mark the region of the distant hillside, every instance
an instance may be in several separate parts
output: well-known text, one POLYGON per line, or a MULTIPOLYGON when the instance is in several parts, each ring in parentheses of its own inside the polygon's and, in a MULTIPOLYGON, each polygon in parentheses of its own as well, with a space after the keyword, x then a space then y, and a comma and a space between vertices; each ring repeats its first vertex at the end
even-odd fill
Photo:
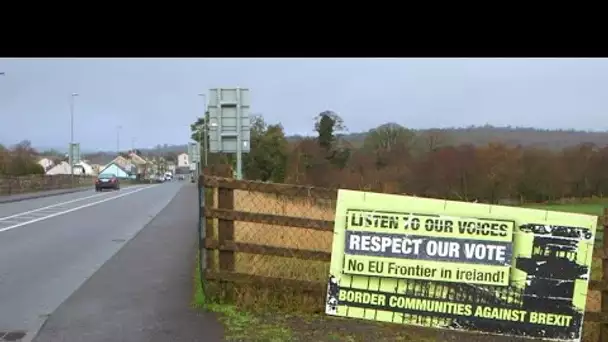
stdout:
MULTIPOLYGON (((535 147, 551 149, 561 149, 565 147, 572 146, 582 143, 593 143, 599 146, 604 146, 608 145, 608 131, 602 132, 592 132, 569 130, 544 130, 532 128, 512 127, 502 127, 484 126, 478 127, 473 126, 464 128, 454 128, 442 129, 440 130, 448 136, 451 143, 456 145, 463 144, 484 145, 490 142, 501 142, 511 145, 520 145, 528 147, 535 147)), ((344 138, 355 146, 360 146, 363 142, 367 133, 352 133, 344 136, 344 138)), ((294 141, 302 139, 302 136, 290 136, 287 140, 294 141)), ((423 134, 432 130, 430 129, 414 130, 417 134, 423 134)))
MULTIPOLYGON (((608 131, 600 132, 595 132, 568 130, 545 130, 532 128, 518 127, 470 126, 472 127, 440 129, 449 137, 451 143, 457 145, 470 143, 477 146, 499 141, 511 145, 520 145, 528 147, 535 147, 551 149, 560 149, 582 143, 593 143, 599 146, 608 146, 608 131)), ((354 146, 360 146, 365 138, 366 132, 353 133, 347 134, 343 137, 354 146)), ((187 145, 176 145, 161 149, 161 153, 170 152, 187 151, 187 145)), ((293 142, 303 139, 302 136, 293 135, 287 137, 288 141, 293 142)), ((421 130, 413 130, 418 134, 423 134, 432 130, 430 129, 425 129, 421 130)), ((154 153, 154 150, 142 150, 154 153)))
MULTIPOLYGON (((561 149, 565 147, 572 146, 582 143, 593 143, 599 146, 608 146, 608 131, 602 132, 593 132, 569 130, 545 130, 532 128, 483 126, 479 127, 472 126, 464 128, 455 128, 441 129, 442 132, 446 134, 452 144, 463 144, 470 143, 476 145, 484 145, 490 142, 497 141, 512 145, 532 146, 551 149, 561 149)), ((140 149, 144 155, 153 155, 171 153, 178 153, 187 152, 187 144, 179 145, 158 145, 156 148, 140 149)), ((361 146, 367 133, 364 132, 346 134, 344 138, 354 146, 361 146)), ((288 141, 294 142, 302 139, 304 137, 295 135, 287 137, 288 141)), ((414 130, 418 134, 424 134, 432 129, 425 129, 423 130, 414 130)), ((112 155, 116 155, 113 151, 98 152, 98 153, 112 155)))

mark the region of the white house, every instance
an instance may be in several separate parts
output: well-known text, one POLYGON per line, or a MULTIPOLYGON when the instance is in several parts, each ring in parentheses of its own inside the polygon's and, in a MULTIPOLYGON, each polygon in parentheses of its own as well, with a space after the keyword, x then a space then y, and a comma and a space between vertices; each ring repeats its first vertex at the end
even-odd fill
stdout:
POLYGON ((178 155, 178 161, 177 166, 180 167, 187 167, 190 165, 188 153, 183 153, 178 155))
MULTIPOLYGON (((67 175, 71 174, 70 164, 64 161, 54 166, 46 172, 46 175, 58 175, 62 174, 67 175)), ((95 175, 94 169, 87 163, 82 161, 74 164, 73 170, 75 175, 95 175)))
POLYGON ((54 166, 54 162, 51 159, 47 158, 43 158, 38 161, 38 164, 42 166, 45 171, 46 171, 53 167, 54 166))

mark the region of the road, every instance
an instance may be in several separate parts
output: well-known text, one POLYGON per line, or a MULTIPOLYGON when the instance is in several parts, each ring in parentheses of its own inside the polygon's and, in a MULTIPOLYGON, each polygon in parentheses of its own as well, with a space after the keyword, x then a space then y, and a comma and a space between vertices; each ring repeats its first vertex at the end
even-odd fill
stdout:
POLYGON ((47 317, 52 313, 127 242, 154 218, 176 195, 185 183, 173 182, 172 183, 124 187, 120 190, 97 193, 93 190, 0 204, 0 341, 2 341, 2 332, 29 332, 26 338, 39 329, 47 317))

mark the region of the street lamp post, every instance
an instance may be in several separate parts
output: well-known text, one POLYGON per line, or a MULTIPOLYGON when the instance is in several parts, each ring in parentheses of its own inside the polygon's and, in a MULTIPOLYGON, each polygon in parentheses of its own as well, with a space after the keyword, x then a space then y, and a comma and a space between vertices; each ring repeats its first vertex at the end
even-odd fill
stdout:
MULTIPOLYGON (((202 141, 203 139, 204 157, 204 166, 206 167, 208 164, 208 149, 207 145, 208 137, 208 126, 207 103, 207 99, 206 94, 200 92, 199 96, 203 97, 204 101, 204 135, 202 141)), ((200 137, 199 135, 199 140, 201 140, 200 137)))
POLYGON ((121 127, 120 125, 116 127, 117 131, 116 132, 116 140, 117 152, 117 156, 120 152, 120 130, 122 129, 122 125, 121 127))
POLYGON ((74 107, 75 97, 79 96, 79 94, 77 93, 72 93, 70 96, 70 147, 69 156, 70 172, 72 180, 73 182, 74 171, 73 167, 74 161, 74 155, 73 157, 74 149, 74 107))
MULTIPOLYGON (((199 142, 206 138, 206 133, 205 135, 206 130, 205 125, 199 125, 198 130, 198 134, 199 142)), ((203 162, 201 159, 201 152, 199 148, 198 172, 198 176, 199 175, 203 173, 203 162)), ((205 160, 205 167, 206 165, 206 158, 205 160)))

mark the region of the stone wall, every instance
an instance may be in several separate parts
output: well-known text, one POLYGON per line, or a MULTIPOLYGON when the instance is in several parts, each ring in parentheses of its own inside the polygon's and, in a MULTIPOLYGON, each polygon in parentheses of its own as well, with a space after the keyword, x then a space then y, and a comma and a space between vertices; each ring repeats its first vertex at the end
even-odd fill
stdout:
POLYGON ((47 175, 31 175, 18 177, 6 176, 0 176, 0 196, 5 195, 10 195, 49 190, 67 189, 69 188, 85 186, 93 186, 94 180, 95 178, 91 176, 74 176, 73 183, 70 175, 55 175, 51 176, 47 175))

